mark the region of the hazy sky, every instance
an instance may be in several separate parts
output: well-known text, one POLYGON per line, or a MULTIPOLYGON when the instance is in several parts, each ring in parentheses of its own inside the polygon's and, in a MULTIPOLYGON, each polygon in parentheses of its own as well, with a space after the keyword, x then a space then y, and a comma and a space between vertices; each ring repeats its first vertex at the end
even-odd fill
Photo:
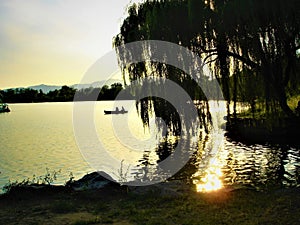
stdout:
MULTIPOLYGON (((98 59, 106 53, 112 50, 112 37, 119 33, 119 29, 127 7, 130 0, 17 0, 0 0, 0 89, 15 87, 25 87, 42 83, 47 84, 68 85, 80 82, 81 78, 90 66, 98 59)), ((137 0, 135 2, 141 2, 137 0)))

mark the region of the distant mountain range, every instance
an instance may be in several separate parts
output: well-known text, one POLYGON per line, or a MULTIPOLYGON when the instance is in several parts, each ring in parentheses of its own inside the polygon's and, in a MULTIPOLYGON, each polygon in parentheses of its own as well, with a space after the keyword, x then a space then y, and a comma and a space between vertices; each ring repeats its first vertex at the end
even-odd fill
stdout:
MULTIPOLYGON (((102 87, 103 85, 107 85, 109 86, 114 83, 119 83, 123 84, 122 80, 113 79, 106 81, 99 81, 88 84, 76 84, 68 86, 79 90, 91 87, 96 88, 102 87)), ((59 89, 61 89, 62 86, 53 85, 39 84, 41 85, 37 85, 26 87, 27 88, 28 88, 36 90, 42 90, 44 94, 45 93, 59 89)), ((24 89, 24 87, 20 87, 18 88, 12 88, 15 89, 24 89)))
POLYGON ((41 90, 44 92, 42 93, 47 93, 54 90, 59 89, 63 86, 48 85, 42 84, 39 85, 31 86, 30 86, 26 88, 37 90, 41 90))
POLYGON ((99 81, 88 84, 76 84, 69 86, 79 90, 82 89, 91 87, 95 88, 104 86, 105 85, 111 86, 109 85, 116 83, 121 83, 123 86, 123 82, 122 80, 112 79, 111 80, 105 81, 99 81))

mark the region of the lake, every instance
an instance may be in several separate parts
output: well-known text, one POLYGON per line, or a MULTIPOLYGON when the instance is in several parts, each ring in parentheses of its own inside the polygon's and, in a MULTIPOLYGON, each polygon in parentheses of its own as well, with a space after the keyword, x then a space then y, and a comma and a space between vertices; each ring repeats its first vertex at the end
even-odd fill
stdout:
MULTIPOLYGON (((160 158, 159 149, 163 143, 168 143, 162 148, 167 151, 174 147, 174 140, 170 139, 166 142, 161 136, 161 131, 156 126, 154 119, 150 119, 150 128, 144 127, 135 108, 135 103, 131 101, 120 101, 116 103, 112 101, 95 102, 94 118, 95 130, 105 150, 105 154, 100 153, 95 150, 98 143, 90 137, 88 133, 82 138, 88 143, 89 149, 85 150, 78 147, 78 136, 74 136, 73 117, 73 103, 50 103, 10 104, 11 113, 0 113, 0 188, 9 181, 21 180, 35 176, 44 176, 47 168, 51 171, 60 171, 54 184, 64 184, 71 172, 76 180, 95 170, 91 163, 92 158, 87 158, 87 151, 93 152, 100 165, 101 170, 105 171, 116 180, 124 179, 125 174, 130 179, 136 176, 137 168, 147 165, 152 165, 155 169, 155 164, 160 158), (115 105, 129 110, 129 114, 119 115, 104 115, 103 109, 114 109, 115 105), (128 129, 124 129, 124 124, 128 124, 128 129)), ((203 134, 197 142, 197 146, 192 149, 194 162, 192 180, 198 191, 208 191, 230 185, 240 185, 258 188, 276 184, 281 184, 287 186, 299 184, 300 162, 299 148, 287 145, 248 145, 225 138, 218 151, 216 157, 204 157, 212 142, 212 136, 203 134)), ((83 109, 87 102, 81 102, 83 109)))

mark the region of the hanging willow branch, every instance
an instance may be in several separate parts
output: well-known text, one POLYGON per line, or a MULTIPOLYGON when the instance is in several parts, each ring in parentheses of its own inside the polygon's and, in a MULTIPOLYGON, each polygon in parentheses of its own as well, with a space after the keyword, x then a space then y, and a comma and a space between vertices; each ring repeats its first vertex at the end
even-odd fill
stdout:
MULTIPOLYGON (((162 40, 172 42, 188 48, 196 53, 206 61, 211 58, 208 63, 214 75, 219 78, 226 100, 231 101, 243 100, 253 104, 257 101, 265 103, 265 110, 277 111, 280 104, 280 109, 288 115, 294 114, 287 104, 287 92, 297 92, 299 85, 299 53, 295 52, 299 50, 300 25, 299 0, 282 1, 278 0, 188 0, 148 0, 139 5, 133 4, 128 11, 128 16, 124 21, 120 29, 120 33, 114 38, 114 45, 118 46, 140 40, 162 40), (255 87, 260 89, 254 91, 255 87), (213 55, 216 59, 211 59, 213 55)), ((128 76, 130 80, 135 80, 141 77, 153 76, 166 77, 184 86, 184 80, 189 83, 187 75, 166 65, 153 63, 151 64, 136 64, 122 69, 124 76, 128 76), (152 72, 146 71, 151 68, 152 72)), ((197 85, 191 83, 185 87, 188 93, 201 100, 205 100, 204 96, 198 94, 197 85)), ((166 106, 158 100, 152 100, 155 111, 161 111, 166 106)), ((147 107, 140 111, 142 118, 147 118, 147 107)), ((153 104, 146 104, 147 100, 139 102, 148 106, 153 104)), ((175 117, 171 117, 172 122, 176 124, 175 117)), ((120 52, 118 57, 125 57, 120 52)))

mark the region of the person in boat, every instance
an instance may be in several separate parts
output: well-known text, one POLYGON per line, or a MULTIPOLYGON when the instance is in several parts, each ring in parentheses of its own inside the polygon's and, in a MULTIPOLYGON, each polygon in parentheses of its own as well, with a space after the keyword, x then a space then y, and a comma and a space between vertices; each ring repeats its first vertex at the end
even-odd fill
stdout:
POLYGON ((124 112, 125 112, 125 110, 123 106, 122 107, 121 111, 124 112))
POLYGON ((116 108, 116 112, 119 112, 119 108, 117 106, 116 108))

